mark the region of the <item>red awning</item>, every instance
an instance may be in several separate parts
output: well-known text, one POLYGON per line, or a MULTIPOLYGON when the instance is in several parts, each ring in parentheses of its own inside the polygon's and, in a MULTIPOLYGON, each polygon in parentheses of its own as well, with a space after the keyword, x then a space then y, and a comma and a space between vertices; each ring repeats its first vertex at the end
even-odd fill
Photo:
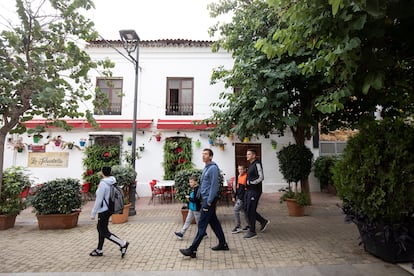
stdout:
MULTIPOLYGON (((133 120, 115 119, 99 119, 95 121, 99 124, 99 128, 108 129, 114 128, 117 129, 132 129, 133 125, 133 120)), ((84 119, 66 119, 67 124, 75 128, 92 128, 90 124, 84 119)), ((138 119, 137 122, 137 129, 146 129, 151 128, 152 123, 153 119, 138 119)), ((34 119, 24 123, 27 128, 34 128, 38 125, 44 125, 47 121, 43 119, 34 119)))
POLYGON ((215 125, 208 125, 203 123, 199 123, 202 121, 198 120, 186 120, 180 119, 182 120, 176 120, 158 119, 157 125, 157 129, 172 129, 176 130, 180 129, 185 130, 206 130, 211 129, 215 127, 215 125))

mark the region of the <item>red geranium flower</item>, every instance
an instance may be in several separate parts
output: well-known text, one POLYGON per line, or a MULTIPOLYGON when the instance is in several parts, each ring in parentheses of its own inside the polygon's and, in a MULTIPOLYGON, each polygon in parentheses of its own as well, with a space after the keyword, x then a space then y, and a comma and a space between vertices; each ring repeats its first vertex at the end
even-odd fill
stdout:
POLYGON ((110 157, 110 153, 109 152, 105 152, 103 155, 103 157, 110 157))
POLYGON ((182 148, 180 147, 179 146, 176 150, 176 153, 181 153, 182 152, 182 148))

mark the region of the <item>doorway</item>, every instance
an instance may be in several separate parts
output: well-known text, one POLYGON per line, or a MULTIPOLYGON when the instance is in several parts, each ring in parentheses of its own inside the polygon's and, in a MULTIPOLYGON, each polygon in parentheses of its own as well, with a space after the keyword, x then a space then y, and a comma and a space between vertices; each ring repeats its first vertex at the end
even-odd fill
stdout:
POLYGON ((238 165, 242 165, 248 168, 249 164, 249 163, 246 159, 246 154, 247 150, 251 148, 256 150, 257 154, 256 159, 257 157, 257 160, 261 161, 261 144, 259 143, 235 143, 235 163, 234 174, 236 177, 236 181, 237 179, 238 174, 237 167, 238 165))

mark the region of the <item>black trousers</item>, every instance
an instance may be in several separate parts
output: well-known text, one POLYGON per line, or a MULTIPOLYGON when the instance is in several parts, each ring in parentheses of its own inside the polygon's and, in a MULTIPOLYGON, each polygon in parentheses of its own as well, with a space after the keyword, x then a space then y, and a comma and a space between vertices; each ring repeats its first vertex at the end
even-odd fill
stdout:
POLYGON ((245 211, 248 218, 250 230, 249 231, 253 233, 256 233, 256 220, 260 222, 258 223, 264 224, 267 220, 261 216, 257 211, 257 208, 258 204, 261 194, 260 192, 253 190, 247 190, 245 193, 245 211))
POLYGON ((120 246, 122 246, 123 245, 119 243, 119 238, 115 235, 110 232, 108 227, 109 221, 109 219, 111 215, 109 211, 104 211, 106 212, 98 213, 98 219, 97 228, 99 236, 98 241, 98 245, 97 249, 102 250, 104 244, 105 238, 108 239, 116 244, 120 246))

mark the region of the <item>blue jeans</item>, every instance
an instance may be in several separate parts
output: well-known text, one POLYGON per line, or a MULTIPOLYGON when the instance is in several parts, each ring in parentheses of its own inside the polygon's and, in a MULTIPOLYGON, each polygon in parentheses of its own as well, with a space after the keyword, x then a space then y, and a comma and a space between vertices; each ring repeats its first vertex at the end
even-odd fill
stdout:
POLYGON ((208 224, 210 224, 210 226, 217 237, 220 245, 224 245, 226 242, 223 230, 220 222, 217 217, 216 212, 217 199, 215 199, 209 207, 205 208, 207 204, 203 201, 200 217, 197 225, 198 229, 197 234, 194 240, 189 249, 192 251, 197 251, 198 248, 205 235, 208 224))

